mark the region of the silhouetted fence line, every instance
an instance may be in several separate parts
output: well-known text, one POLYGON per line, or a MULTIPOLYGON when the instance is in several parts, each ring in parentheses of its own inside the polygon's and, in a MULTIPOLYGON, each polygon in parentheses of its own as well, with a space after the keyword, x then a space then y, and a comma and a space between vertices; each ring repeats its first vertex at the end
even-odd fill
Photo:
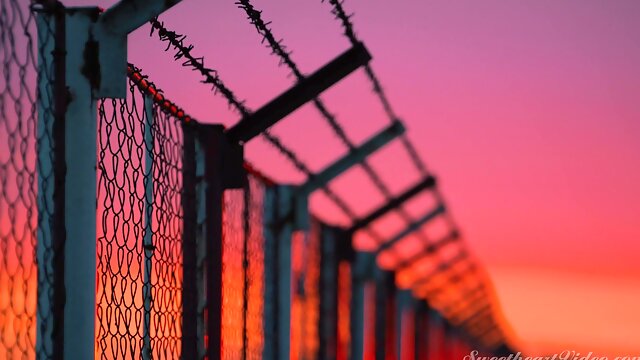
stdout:
POLYGON ((465 355, 472 348, 492 355, 510 351, 490 298, 490 288, 467 252, 439 191, 438 184, 416 152, 370 64, 371 57, 339 1, 329 1, 352 46, 309 75, 303 73, 250 0, 237 1, 272 53, 295 75, 295 84, 260 108, 252 111, 196 52, 185 36, 167 28, 156 17, 179 1, 125 0, 104 11, 96 7, 68 8, 55 1, 34 1, 29 6, 14 0, 0 1, 0 60, 4 68, 0 83, 0 308, 0 358, 13 359, 385 359, 447 359, 465 355), (232 127, 201 123, 167 97, 144 73, 126 60, 127 34, 148 22, 182 65, 197 72, 241 117, 232 127), (363 68, 391 124, 360 144, 354 143, 320 97, 324 91, 363 68), (310 101, 348 150, 348 154, 315 173, 269 129, 298 108, 310 101), (366 159, 396 139, 401 141, 422 179, 403 193, 394 195, 366 159), (308 179, 302 184, 277 184, 245 161, 243 145, 262 135, 308 179), (387 201, 361 218, 329 186, 331 181, 358 164, 387 201), (348 227, 325 224, 308 211, 308 197, 316 191, 323 191, 352 222, 348 227), (436 261, 432 271, 414 275, 411 290, 398 287, 401 274, 427 255, 439 260, 441 248, 452 245, 458 250, 453 257, 436 261), (408 226, 388 239, 377 234, 370 226, 390 213, 398 213, 408 226), (425 192, 432 192, 437 204, 415 219, 402 209, 406 202, 425 192), (410 234, 418 234, 425 247, 406 259, 395 253, 397 245, 410 234), (443 238, 429 239, 421 232, 424 225, 436 218, 444 218, 449 227, 443 238), (353 238, 363 230, 379 243, 376 251, 364 252, 354 248, 353 238), (380 254, 394 252, 399 265, 394 269, 383 269, 376 263, 380 254), (461 296, 453 301, 447 296, 454 287, 461 296))

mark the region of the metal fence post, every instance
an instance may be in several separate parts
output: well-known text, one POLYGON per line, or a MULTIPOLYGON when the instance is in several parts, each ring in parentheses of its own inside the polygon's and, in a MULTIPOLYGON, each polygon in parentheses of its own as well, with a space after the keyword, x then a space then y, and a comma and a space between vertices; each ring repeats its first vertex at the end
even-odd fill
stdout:
MULTIPOLYGON (((39 224, 37 250, 39 282, 38 293, 37 356, 58 359, 92 359, 95 354, 96 226, 96 141, 97 135, 96 98, 101 97, 100 88, 107 83, 124 84, 126 69, 126 56, 119 58, 120 67, 112 68, 114 57, 101 46, 114 45, 114 42, 96 40, 96 34, 105 28, 96 29, 96 24, 101 19, 101 10, 96 7, 81 7, 66 9, 59 3, 51 0, 38 15, 37 25, 40 48, 38 62, 38 132, 40 136, 38 146, 38 204, 39 224), (122 74, 121 78, 104 74, 122 74)), ((118 3, 115 7, 126 11, 109 11, 107 22, 123 20, 120 16, 135 13, 149 18, 127 24, 136 27, 178 1, 147 1, 144 6, 135 0, 136 8, 131 11, 131 1, 118 3)), ((126 54, 126 45, 117 41, 118 55, 126 54)))
POLYGON ((444 320, 441 314, 431 308, 429 310, 429 321, 428 326, 431 331, 428 338, 429 340, 428 358, 442 358, 444 352, 443 348, 445 339, 443 326, 444 320))
POLYGON ((395 309, 396 323, 395 331, 396 335, 395 343, 396 349, 396 359, 404 359, 404 354, 413 354, 413 358, 415 358, 415 353, 413 347, 408 346, 407 341, 413 342, 414 338, 410 338, 415 332, 416 323, 415 322, 415 301, 410 290, 398 290, 395 309))
POLYGON ((211 360, 221 359, 222 336, 221 332, 222 322, 222 271, 223 253, 222 228, 222 214, 224 186, 223 188, 221 145, 223 134, 223 127, 218 125, 204 125, 199 128, 198 148, 204 153, 204 203, 206 215, 204 222, 204 236, 198 240, 205 241, 206 256, 205 277, 205 292, 207 301, 206 312, 206 332, 208 340, 207 347, 207 358, 211 360))
POLYGON ((182 241, 183 263, 182 312, 182 342, 181 357, 186 360, 198 358, 199 348, 204 351, 203 336, 201 343, 198 334, 199 301, 199 295, 203 294, 202 287, 198 282, 204 280, 198 274, 198 250, 197 246, 198 226, 198 209, 196 201, 197 168, 203 169, 202 158, 196 160, 196 130, 191 122, 182 124, 184 142, 183 155, 183 184, 184 190, 182 194, 183 222, 183 236, 182 241))
POLYGON ((264 216, 265 260, 265 303, 264 307, 265 321, 265 334, 264 359, 288 360, 290 355, 291 291, 291 249, 295 218, 294 193, 294 187, 290 185, 279 185, 267 189, 264 202, 265 210, 264 216))
POLYGON ((153 304, 152 295, 152 276, 153 236, 152 229, 153 209, 154 185, 154 178, 153 174, 154 170, 154 120, 153 99, 149 96, 144 96, 144 112, 145 116, 144 129, 144 141, 146 149, 145 156, 145 172, 147 176, 145 180, 145 212, 144 216, 145 226, 143 242, 144 258, 143 296, 144 300, 143 339, 143 346, 142 355, 145 360, 151 359, 152 354, 150 329, 151 327, 151 312, 153 304))
MULTIPOLYGON (((222 332, 222 291, 223 233, 222 225, 223 209, 223 197, 225 189, 243 187, 245 173, 242 170, 242 147, 232 145, 228 142, 222 125, 199 124, 196 128, 189 131, 196 131, 195 138, 195 177, 197 181, 195 189, 196 229, 196 293, 199 300, 196 327, 199 358, 205 356, 210 360, 221 359, 222 332)), ((193 261, 193 243, 184 244, 189 251, 189 260, 193 261)), ((193 331, 193 323, 191 319, 187 322, 190 337, 193 331)), ((193 351, 193 343, 186 345, 193 351)), ((190 306, 195 302, 189 298, 190 306)), ((191 310, 185 310, 192 316, 191 310)), ((192 274, 189 281, 194 280, 192 274)))
POLYGON ((376 267, 376 306, 375 304, 376 312, 375 330, 376 338, 376 359, 380 360, 395 359, 395 327, 394 322, 396 321, 395 316, 396 311, 395 306, 396 298, 395 273, 383 270, 376 267))
POLYGON ((339 252, 339 246, 338 242, 342 240, 340 235, 341 229, 336 228, 326 225, 322 225, 321 256, 320 281, 320 307, 318 323, 320 338, 320 345, 318 358, 322 360, 327 360, 336 359, 337 354, 338 314, 338 303, 339 265, 341 260, 339 252))
POLYGON ((364 335, 365 331, 364 327, 365 287, 366 283, 372 279, 373 275, 373 268, 375 265, 375 258, 372 253, 362 252, 355 252, 352 268, 352 279, 351 316, 351 360, 360 360, 364 359, 364 335))
POLYGON ((427 360, 430 348, 430 344, 428 340, 430 336, 429 332, 431 331, 429 324, 430 319, 429 316, 429 308, 427 302, 421 301, 416 305, 415 312, 415 360, 427 360))
POLYGON ((387 300, 387 294, 386 273, 376 266, 375 271, 375 344, 376 348, 375 355, 376 360, 385 360, 387 351, 386 334, 388 325, 386 321, 387 317, 387 309, 388 305, 387 300))
POLYGON ((263 314, 264 320, 263 324, 264 328, 264 336, 263 359, 272 360, 275 358, 276 346, 276 291, 277 272, 276 259, 276 234, 268 229, 272 226, 275 226, 276 218, 276 209, 277 187, 266 188, 263 202, 264 210, 263 218, 264 230, 264 297, 263 314))
POLYGON ((64 8, 60 7, 54 9, 45 9, 37 14, 38 44, 37 134, 38 138, 37 151, 37 196, 38 220, 36 253, 38 270, 37 300, 36 355, 40 358, 61 358, 64 346, 64 264, 65 220, 65 165, 66 159, 65 146, 66 78, 66 62, 63 56, 66 44, 64 8), (53 68, 53 73, 48 72, 53 68))

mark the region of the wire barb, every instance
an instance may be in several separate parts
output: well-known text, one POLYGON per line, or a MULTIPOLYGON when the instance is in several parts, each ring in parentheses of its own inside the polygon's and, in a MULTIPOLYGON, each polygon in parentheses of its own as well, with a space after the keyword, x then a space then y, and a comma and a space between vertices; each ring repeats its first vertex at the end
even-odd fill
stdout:
POLYGON ((201 83, 212 84, 214 92, 218 92, 222 94, 229 104, 244 116, 250 113, 249 109, 244 105, 245 101, 239 100, 233 92, 220 79, 216 70, 204 66, 204 57, 197 58, 190 53, 195 47, 192 45, 185 45, 186 35, 182 35, 168 29, 156 18, 150 21, 151 27, 150 37, 157 32, 158 38, 162 41, 168 43, 165 51, 169 51, 172 47, 175 51, 174 58, 176 61, 185 59, 182 63, 183 67, 191 68, 195 71, 199 72, 204 78, 201 83))

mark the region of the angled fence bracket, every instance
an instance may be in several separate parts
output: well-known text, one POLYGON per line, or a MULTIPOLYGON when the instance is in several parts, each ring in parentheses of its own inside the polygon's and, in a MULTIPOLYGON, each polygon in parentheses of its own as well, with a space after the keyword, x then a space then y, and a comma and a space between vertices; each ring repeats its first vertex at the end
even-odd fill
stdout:
MULTIPOLYGON (((404 133, 405 129, 403 125, 399 122, 394 123, 369 139, 358 147, 352 150, 346 155, 333 163, 312 177, 305 183, 299 186, 296 192, 296 207, 306 209, 309 195, 313 192, 329 183, 332 180, 353 166, 362 162, 373 153, 404 133)), ((307 229, 309 225, 309 219, 301 216, 296 218, 296 226, 300 229, 307 229)), ((304 211, 300 211, 299 214, 304 214, 304 211)))
POLYGON ((124 98, 126 93, 126 84, 125 80, 127 68, 127 38, 128 34, 175 5, 182 0, 122 0, 103 12, 97 15, 90 30, 90 34, 86 49, 86 66, 94 84, 94 97, 124 98))
POLYGON ((372 212, 368 215, 354 222, 348 231, 351 233, 355 233, 357 231, 366 227, 373 222, 400 206, 407 201, 413 198, 425 190, 432 188, 436 185, 436 180, 433 176, 428 176, 412 187, 401 194, 395 197, 382 206, 372 212))
POLYGON ((301 80, 295 85, 256 111, 244 117, 234 126, 227 130, 227 134, 231 140, 240 143, 246 143, 306 103, 310 101, 360 67, 368 63, 372 57, 362 43, 358 43, 348 50, 309 76, 301 80))
POLYGON ((364 327, 365 313, 365 286, 367 282, 372 280, 376 266, 375 257, 372 253, 364 252, 356 252, 354 255, 354 260, 352 264, 351 282, 352 286, 350 322, 351 344, 351 359, 356 360, 364 359, 364 349, 365 331, 364 327))
POLYGON ((412 223, 403 230, 398 233, 386 242, 381 245, 376 251, 376 254, 379 254, 384 251, 390 248, 395 244, 418 229, 426 223, 435 218, 439 215, 445 212, 445 208, 443 205, 439 205, 434 209, 428 212, 424 215, 412 223))

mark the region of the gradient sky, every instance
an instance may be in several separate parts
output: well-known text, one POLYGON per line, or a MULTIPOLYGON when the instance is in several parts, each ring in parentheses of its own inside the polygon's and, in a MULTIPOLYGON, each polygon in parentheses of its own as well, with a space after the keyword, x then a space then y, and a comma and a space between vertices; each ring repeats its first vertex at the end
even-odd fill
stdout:
MULTIPOLYGON (((354 13, 357 32, 375 58, 372 62, 418 149, 438 178, 452 211, 471 249, 488 269, 507 318, 522 348, 535 352, 575 351, 638 355, 640 311, 636 304, 640 290, 640 187, 640 2, 634 0, 424 1, 347 0, 345 7, 354 13)), ((218 70, 222 79, 254 110, 290 85, 293 80, 259 44, 259 38, 233 1, 185 0, 160 19, 196 46, 194 53, 205 57, 205 64, 218 70)), ((309 73, 349 47, 327 5, 316 1, 285 0, 255 1, 277 36, 283 38, 303 71, 309 73)), ((143 69, 167 95, 200 121, 233 124, 238 117, 200 81, 200 76, 179 67, 146 27, 130 37, 130 60, 143 69)), ((363 74, 358 72, 321 96, 344 125, 348 134, 358 143, 387 124, 363 74)), ((347 151, 308 105, 283 121, 274 131, 317 171, 347 151)), ((397 142, 375 155, 371 162, 396 192, 418 179, 397 142)), ((382 202, 382 198, 357 168, 331 184, 361 215, 382 202)), ((247 157, 276 180, 299 183, 304 178, 260 139, 248 145, 247 157)), ((344 224, 345 218, 319 194, 312 199, 313 210, 327 220, 344 224)), ((96 5, 91 0, 65 1, 66 5, 96 5)), ((417 215, 426 209, 418 203, 412 207, 417 215)), ((114 1, 101 1, 97 4, 106 8, 114 1)))

